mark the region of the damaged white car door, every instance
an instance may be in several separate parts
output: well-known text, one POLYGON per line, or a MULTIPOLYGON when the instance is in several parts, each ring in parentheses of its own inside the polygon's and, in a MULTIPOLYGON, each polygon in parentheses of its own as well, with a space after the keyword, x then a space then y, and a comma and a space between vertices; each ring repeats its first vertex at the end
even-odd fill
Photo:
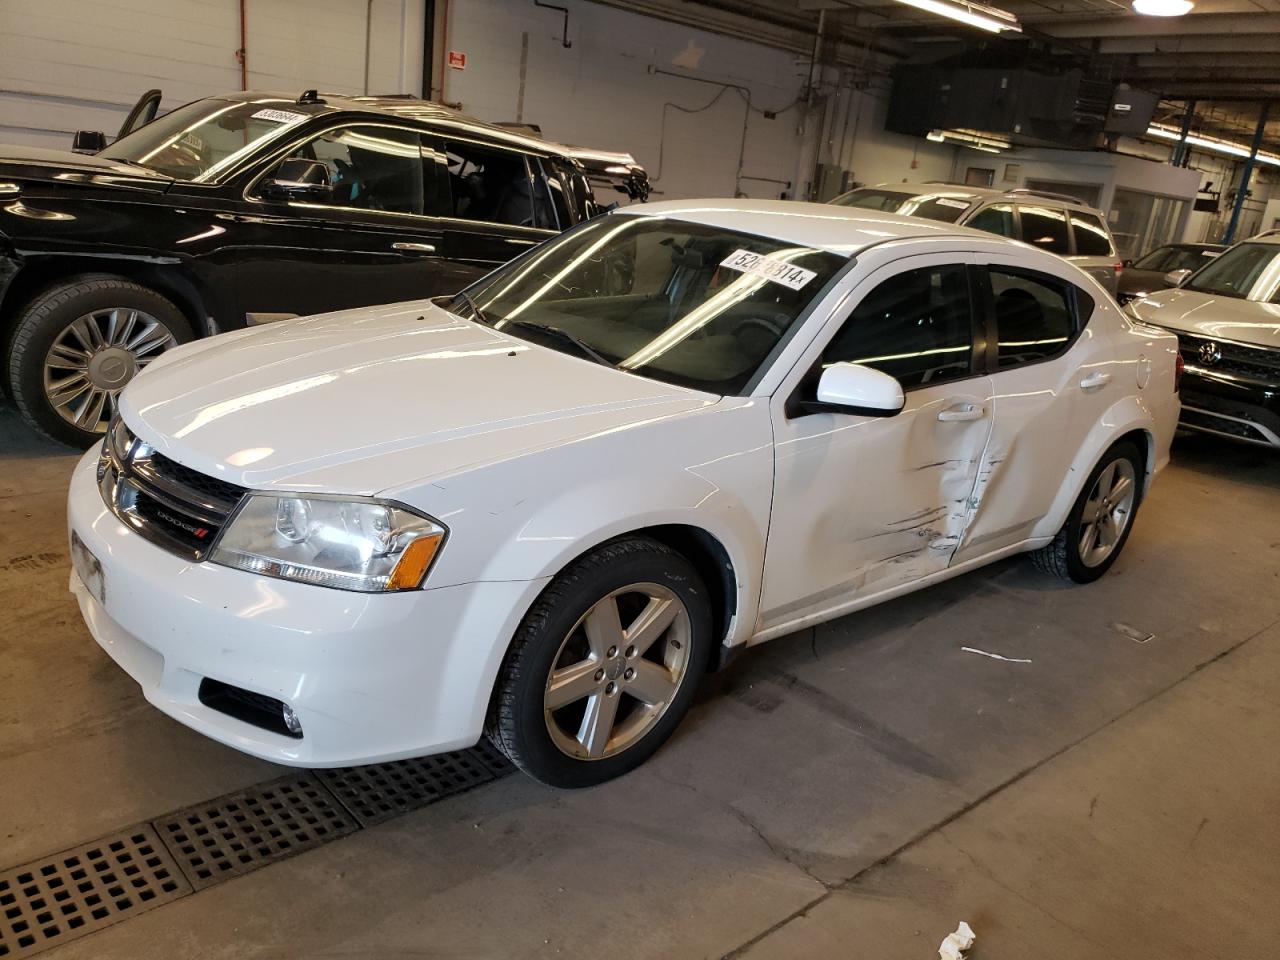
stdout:
POLYGON ((992 378, 974 372, 983 369, 974 351, 983 348, 973 296, 974 256, 952 253, 902 258, 869 273, 852 291, 848 304, 825 325, 772 402, 776 450, 775 489, 767 546, 758 632, 769 635, 796 628, 809 618, 945 569, 965 533, 973 507, 972 499, 982 455, 992 431, 992 378), (906 402, 902 412, 888 418, 806 411, 800 404, 822 368, 841 362, 859 363, 891 374, 902 384, 906 402))

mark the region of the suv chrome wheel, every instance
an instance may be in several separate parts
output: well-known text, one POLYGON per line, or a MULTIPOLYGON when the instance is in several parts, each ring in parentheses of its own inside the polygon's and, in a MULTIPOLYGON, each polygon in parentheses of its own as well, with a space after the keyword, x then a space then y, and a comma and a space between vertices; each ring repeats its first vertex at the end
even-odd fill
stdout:
POLYGON ((552 741, 561 752, 578 760, 597 760, 617 755, 644 737, 662 718, 682 685, 689 667, 691 623, 688 609, 673 591, 655 583, 639 583, 615 590, 595 603, 574 625, 561 644, 547 677, 544 699, 545 722, 552 741))
POLYGON ((65 327, 46 353, 43 372, 44 391, 50 405, 63 420, 81 430, 102 433, 114 412, 116 396, 134 375, 160 353, 178 343, 172 331, 159 319, 141 310, 118 307, 97 310, 80 316, 65 327))
POLYGON ((1095 567, 1107 560, 1121 540, 1131 518, 1137 491, 1136 476, 1132 463, 1128 458, 1119 457, 1111 462, 1099 475, 1081 514, 1079 556, 1086 567, 1095 567))

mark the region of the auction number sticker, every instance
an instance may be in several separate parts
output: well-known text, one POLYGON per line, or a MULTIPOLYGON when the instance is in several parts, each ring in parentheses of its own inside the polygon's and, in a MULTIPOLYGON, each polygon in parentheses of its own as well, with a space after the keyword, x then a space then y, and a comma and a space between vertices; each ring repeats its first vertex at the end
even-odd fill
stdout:
POLYGON ((939 205, 961 209, 965 209, 969 206, 969 202, 942 197, 938 197, 933 200, 939 205))
POLYGON ((252 114, 252 118, 287 124, 296 123, 307 119, 307 115, 299 113, 274 109, 263 109, 252 114))
POLYGON ((760 277, 783 285, 798 291, 816 277, 816 272, 799 267, 787 261, 739 249, 721 262, 720 266, 740 272, 760 277))

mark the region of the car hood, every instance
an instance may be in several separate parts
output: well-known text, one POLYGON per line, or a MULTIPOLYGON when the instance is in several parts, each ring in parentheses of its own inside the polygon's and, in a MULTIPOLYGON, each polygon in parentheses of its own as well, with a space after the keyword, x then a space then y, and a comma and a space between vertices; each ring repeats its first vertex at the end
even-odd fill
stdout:
POLYGON ((13 180, 82 187, 87 185, 97 187, 162 192, 173 183, 172 179, 138 165, 116 161, 98 155, 85 155, 67 151, 0 144, 0 180, 13 180))
POLYGON ((1199 336, 1280 349, 1280 305, 1251 301, 1174 287, 1131 302, 1130 307, 1139 319, 1158 326, 1199 336))
POLYGON ((456 473, 466 468, 680 414, 716 403, 719 398, 632 375, 506 335, 421 301, 321 315, 219 336, 168 351, 132 382, 121 395, 121 413, 127 425, 161 453, 189 467, 246 487, 371 494, 456 473))

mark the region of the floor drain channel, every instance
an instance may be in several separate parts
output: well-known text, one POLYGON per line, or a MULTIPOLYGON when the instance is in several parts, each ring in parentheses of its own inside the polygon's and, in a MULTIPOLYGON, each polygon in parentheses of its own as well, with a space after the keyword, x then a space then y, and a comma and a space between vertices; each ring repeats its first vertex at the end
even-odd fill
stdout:
POLYGON ((182 810, 152 822, 196 891, 309 849, 359 829, 357 824, 311 774, 295 774, 182 810))
POLYGON ((417 808, 494 780, 514 769, 486 740, 471 750, 365 766, 317 771, 321 780, 364 826, 380 823, 417 808))
POLYGON ((192 889, 150 827, 143 825, 0 873, 0 958, 26 957, 83 936, 128 917, 190 893, 192 889))

